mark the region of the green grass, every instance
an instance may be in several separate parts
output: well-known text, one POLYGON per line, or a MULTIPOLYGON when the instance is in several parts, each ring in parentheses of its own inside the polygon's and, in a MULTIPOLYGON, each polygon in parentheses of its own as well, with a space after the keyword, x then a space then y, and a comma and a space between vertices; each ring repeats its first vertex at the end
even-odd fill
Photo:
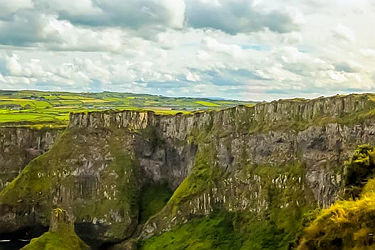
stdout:
POLYGON ((207 99, 187 98, 171 98, 159 96, 124 93, 101 92, 103 93, 78 93, 56 92, 28 91, 0 91, 0 126, 42 126, 57 127, 67 126, 70 112, 100 111, 103 110, 140 110, 153 111, 158 114, 169 115, 175 115, 179 113, 187 114, 193 111, 211 109, 221 109, 235 106, 241 104, 249 104, 245 102, 235 101, 212 101, 207 99))
MULTIPOLYGON (((219 169, 214 169, 214 155, 215 157, 214 147, 211 145, 204 145, 198 151, 194 162, 194 166, 191 172, 183 181, 176 190, 170 200, 173 205, 177 206, 187 200, 193 196, 197 195, 208 189, 216 179, 222 177, 223 171, 219 169)), ((173 210, 177 209, 177 207, 174 207, 173 210)))
POLYGON ((29 244, 21 250, 53 250, 57 249, 62 250, 73 250, 90 249, 76 234, 69 233, 63 232, 65 233, 59 232, 47 232, 40 237, 33 239, 29 244))
POLYGON ((127 131, 117 129, 112 131, 109 139, 102 135, 90 134, 90 131, 82 130, 66 129, 59 137, 51 150, 31 161, 12 182, 0 192, 0 205, 6 204, 15 207, 23 212, 38 204, 39 214, 43 214, 40 221, 44 225, 48 225, 48 221, 52 204, 47 201, 52 199, 56 185, 65 187, 74 190, 76 177, 70 174, 80 166, 80 162, 67 162, 67 159, 81 159, 82 155, 92 157, 93 150, 99 150, 98 155, 110 155, 114 158, 109 165, 100 172, 100 184, 99 188, 107 190, 107 193, 101 193, 96 196, 84 194, 85 199, 79 199, 72 201, 73 214, 78 222, 90 218, 105 218, 110 210, 118 211, 120 217, 125 219, 121 221, 112 221, 110 229, 106 233, 106 237, 112 237, 117 239, 126 238, 138 221, 139 201, 140 188, 138 182, 139 178, 139 163, 134 158, 132 151, 124 148, 125 142, 129 140, 130 136, 127 131), (60 178, 62 174, 66 174, 66 178, 60 178), (89 138, 83 142, 82 137, 89 138), (79 138, 72 139, 78 134, 79 138))
POLYGON ((167 183, 158 183, 154 184, 150 184, 143 188, 141 194, 140 217, 139 222, 143 223, 147 221, 147 219, 159 212, 165 205, 168 201, 172 194, 172 190, 169 187, 167 183))
MULTIPOLYGON (((375 193, 373 187, 372 188, 365 186, 365 190, 371 189, 371 192, 362 192, 360 199, 344 201, 339 201, 327 209, 322 210, 318 216, 305 230, 305 234, 299 249, 373 249, 374 246, 372 236, 375 232, 375 193)), ((374 180, 372 180, 368 184, 374 186, 374 180)))
MULTIPOLYGON (((222 209, 221 213, 205 218, 189 219, 195 215, 188 215, 188 223, 174 228, 169 232, 162 233, 140 243, 142 249, 286 249, 294 245, 303 228, 305 221, 305 214, 316 207, 313 201, 305 198, 308 191, 302 189, 299 178, 304 176, 304 165, 298 162, 293 162, 280 166, 265 166, 243 165, 240 172, 233 176, 227 176, 224 170, 214 167, 215 152, 209 144, 198 150, 193 169, 176 190, 168 203, 161 212, 147 222, 151 225, 155 223, 163 228, 169 226, 163 224, 166 217, 178 217, 185 213, 190 201, 204 192, 210 192, 212 186, 224 193, 227 188, 223 181, 224 179, 239 178, 233 185, 251 179, 255 176, 259 177, 261 188, 258 199, 266 201, 268 207, 258 213, 247 211, 230 213, 218 205, 217 209, 222 209), (280 188, 273 182, 278 177, 284 179, 285 188, 280 188), (281 208, 280 204, 289 204, 281 208), (226 236, 229 236, 228 242, 226 236)), ((244 196, 248 195, 244 189, 244 196)), ((231 198, 227 195, 227 199, 231 198)))
POLYGON ((202 106, 213 107, 219 107, 222 106, 218 104, 213 102, 203 101, 198 101, 195 103, 202 105, 202 106))
POLYGON ((54 209, 52 215, 51 215, 54 222, 50 221, 55 225, 50 225, 50 230, 39 237, 31 240, 31 242, 22 249, 25 250, 52 250, 56 249, 63 250, 78 250, 89 249, 89 246, 78 237, 74 230, 73 222, 69 221, 65 221, 66 217, 66 211, 60 208, 56 208, 58 209, 54 209))
POLYGON ((347 200, 342 200, 338 201, 329 208, 321 210, 315 219, 305 229, 304 236, 301 241, 299 249, 374 249, 373 235, 375 234, 375 180, 373 171, 375 166, 374 157, 375 148, 365 145, 360 145, 353 156, 346 164, 346 170, 344 173, 345 186, 350 188, 350 192, 355 187, 355 194, 347 200), (363 182, 367 184, 363 186, 363 182))
POLYGON ((255 250, 278 250, 276 249, 285 250, 290 249, 296 237, 302 230, 302 212, 295 211, 292 209, 279 209, 277 216, 281 217, 276 220, 269 220, 258 218, 255 214, 243 212, 230 212, 223 210, 217 211, 206 217, 197 217, 190 220, 185 224, 175 227, 170 231, 152 237, 142 242, 138 242, 138 248, 145 250, 170 249, 172 250, 189 249, 217 249, 224 250, 228 249, 239 250, 246 250, 250 249, 255 250), (293 224, 293 231, 286 230, 285 223, 293 224))
POLYGON ((205 218, 196 218, 181 226, 174 228, 172 231, 164 233, 162 235, 153 237, 139 244, 139 249, 149 250, 164 249, 176 250, 181 249, 224 249, 238 249, 239 243, 238 238, 234 232, 231 213, 222 212, 205 218))

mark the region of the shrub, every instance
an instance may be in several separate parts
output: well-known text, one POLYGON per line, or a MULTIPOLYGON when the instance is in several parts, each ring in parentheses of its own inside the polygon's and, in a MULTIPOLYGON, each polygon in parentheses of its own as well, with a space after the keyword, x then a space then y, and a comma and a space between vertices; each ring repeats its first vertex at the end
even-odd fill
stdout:
POLYGON ((375 148, 368 145, 360 145, 356 150, 353 156, 345 163, 344 174, 345 198, 354 198, 358 197, 367 179, 371 177, 373 174, 375 166, 375 148))

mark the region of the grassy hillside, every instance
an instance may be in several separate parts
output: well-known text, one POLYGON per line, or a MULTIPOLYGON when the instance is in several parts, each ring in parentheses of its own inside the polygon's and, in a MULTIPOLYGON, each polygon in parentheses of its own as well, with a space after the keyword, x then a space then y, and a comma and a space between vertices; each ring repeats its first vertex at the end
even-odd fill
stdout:
POLYGON ((241 104, 251 105, 252 104, 238 101, 217 100, 190 98, 174 98, 158 96, 126 93, 103 92, 101 93, 78 93, 56 92, 28 91, 0 91, 0 126, 14 125, 23 126, 59 126, 63 127, 67 125, 70 112, 76 112, 114 109, 119 110, 127 109, 150 110, 163 114, 175 114, 181 112, 186 113, 199 110, 216 109, 220 109, 235 106, 241 104))
POLYGON ((346 200, 342 200, 338 201, 329 208, 321 210, 319 214, 316 218, 304 231, 304 236, 298 249, 302 250, 323 249, 374 249, 375 217, 375 180, 374 176, 375 166, 375 148, 368 145, 363 145, 358 147, 353 157, 346 163, 345 177, 345 192, 350 194, 350 198, 346 200))
POLYGON ((88 245, 79 238, 75 232, 73 223, 69 217, 68 213, 64 210, 60 208, 57 208, 52 211, 50 226, 49 231, 45 233, 41 236, 37 238, 31 240, 30 244, 26 245, 22 250, 46 250, 50 249, 69 250, 81 250, 90 249, 88 245))

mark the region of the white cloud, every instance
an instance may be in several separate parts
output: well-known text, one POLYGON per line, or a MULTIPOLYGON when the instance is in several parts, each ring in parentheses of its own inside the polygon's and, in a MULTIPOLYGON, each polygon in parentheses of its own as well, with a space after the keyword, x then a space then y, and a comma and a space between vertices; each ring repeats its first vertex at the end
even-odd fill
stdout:
POLYGON ((356 37, 353 31, 349 28, 341 24, 339 24, 333 31, 333 33, 336 38, 350 42, 352 42, 352 43, 356 41, 356 37))
POLYGON ((187 6, 186 11, 186 20, 189 25, 196 28, 209 28, 218 29, 231 34, 235 34, 243 32, 255 32, 265 29, 269 29, 276 32, 283 33, 289 32, 298 29, 302 16, 296 9, 292 10, 283 8, 281 9, 270 9, 266 10, 257 7, 259 2, 255 2, 252 0, 218 0, 214 1, 200 0, 190 0, 186 2, 187 6))
MULTIPOLYGON (((193 73, 189 71, 186 75, 186 80, 194 82, 199 82, 201 79, 199 75, 195 73, 193 73)), ((171 78, 170 80, 172 80, 171 78)))
POLYGON ((7 17, 12 14, 22 9, 30 9, 34 7, 33 1, 31 0, 16 0, 12 1, 6 0, 0 0, 0 7, 1 5, 0 12, 0 19, 7 17))
POLYGON ((41 9, 46 9, 54 12, 58 14, 60 19, 64 19, 76 24, 82 24, 88 26, 110 27, 117 26, 132 29, 147 36, 145 29, 149 32, 153 29, 178 28, 182 28, 184 23, 185 3, 183 0, 129 0, 125 1, 119 0, 111 0, 99 1, 87 0, 77 1, 67 0, 69 1, 57 0, 50 1, 42 0, 43 4, 39 5, 41 9))
POLYGON ((243 53, 243 51, 240 46, 231 44, 224 44, 219 42, 215 39, 211 37, 206 37, 202 39, 202 49, 217 53, 223 53, 230 56, 237 57, 241 56, 241 53, 243 53))
POLYGON ((362 56, 369 57, 375 57, 375 49, 365 48, 366 49, 361 49, 360 52, 362 56))
POLYGON ((80 1, 74 0, 36 0, 35 3, 36 8, 43 10, 47 12, 67 14, 74 16, 90 16, 103 14, 102 10, 94 5, 91 0, 78 0, 80 1))

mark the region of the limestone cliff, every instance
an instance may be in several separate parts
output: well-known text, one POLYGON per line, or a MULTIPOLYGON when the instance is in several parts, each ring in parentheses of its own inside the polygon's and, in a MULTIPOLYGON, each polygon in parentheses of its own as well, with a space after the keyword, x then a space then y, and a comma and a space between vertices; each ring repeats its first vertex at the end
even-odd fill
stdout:
POLYGON ((311 250, 318 249, 374 249, 375 215, 375 147, 368 145, 360 145, 355 151, 353 155, 345 164, 344 176, 345 194, 348 198, 336 202, 328 208, 320 210, 319 214, 305 228, 297 249, 311 250))
POLYGON ((7 182, 11 182, 31 160, 47 151, 53 144, 59 133, 61 133, 62 129, 38 129, 15 127, 4 127, 0 129, 0 192, 7 182))
POLYGON ((163 116, 148 112, 126 111, 115 112, 111 111, 71 114, 69 126, 49 151, 31 162, 12 183, 0 193, 0 233, 16 231, 39 224, 46 226, 49 222, 49 211, 54 207, 65 207, 73 210, 78 235, 85 239, 96 240, 100 243, 107 242, 116 242, 139 235, 143 240, 187 222, 193 217, 209 215, 219 209, 251 215, 255 219, 272 221, 288 243, 301 228, 302 213, 319 206, 326 207, 338 198, 342 180, 342 165, 357 145, 375 141, 374 108, 373 95, 351 95, 309 100, 285 100, 259 104, 254 107, 241 106, 221 111, 200 112, 189 115, 163 116), (137 229, 139 210, 139 201, 142 187, 148 184, 166 181, 175 192, 162 211, 149 219, 143 227, 137 229), (293 224, 278 220, 282 216, 289 218, 293 224))

